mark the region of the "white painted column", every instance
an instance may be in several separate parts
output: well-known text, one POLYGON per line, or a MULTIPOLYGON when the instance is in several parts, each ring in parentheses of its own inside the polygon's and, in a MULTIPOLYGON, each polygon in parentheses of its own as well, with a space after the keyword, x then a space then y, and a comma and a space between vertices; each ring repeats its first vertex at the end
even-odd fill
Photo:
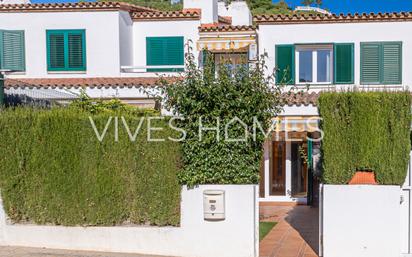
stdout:
POLYGON ((265 198, 269 197, 270 189, 270 159, 272 144, 271 140, 267 140, 264 145, 264 177, 265 175, 264 182, 264 186, 265 190, 264 191, 264 196, 265 198))
POLYGON ((292 171, 291 145, 291 141, 287 140, 289 141, 286 141, 286 155, 285 172, 286 174, 285 179, 286 197, 291 197, 292 183, 292 174, 291 169, 292 171))

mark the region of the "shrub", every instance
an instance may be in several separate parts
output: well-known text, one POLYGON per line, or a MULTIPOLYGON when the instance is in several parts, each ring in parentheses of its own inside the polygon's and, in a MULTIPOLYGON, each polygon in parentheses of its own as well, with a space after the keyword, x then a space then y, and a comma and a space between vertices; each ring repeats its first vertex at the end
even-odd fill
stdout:
POLYGON ((347 184, 357 170, 374 170, 379 184, 400 185, 404 182, 409 162, 410 144, 411 109, 411 101, 409 93, 405 92, 396 93, 380 92, 348 92, 344 93, 322 93, 319 100, 319 109, 322 119, 321 128, 324 133, 322 144, 323 168, 323 181, 328 184, 347 184))
POLYGON ((259 128, 256 124, 257 132, 255 141, 253 128, 254 120, 260 121, 264 132, 268 130, 271 118, 280 110, 280 91, 278 87, 272 86, 273 78, 264 76, 264 58, 253 67, 240 66, 234 70, 229 70, 231 63, 221 65, 216 68, 210 55, 206 55, 206 67, 198 68, 191 53, 186 56, 186 64, 187 68, 181 79, 162 87, 167 96, 166 102, 168 107, 173 110, 184 119, 177 123, 179 127, 187 132, 186 138, 182 143, 184 167, 179 174, 180 183, 192 186, 199 184, 258 184, 260 165, 265 137, 264 133, 260 133, 259 128), (239 119, 247 125, 247 135, 244 137, 244 129, 239 122, 235 122, 227 129, 230 139, 247 139, 243 142, 225 141, 225 126, 234 119, 239 119), (203 131, 201 140, 199 134, 200 120, 203 127, 219 127, 219 137, 216 131, 203 131))
MULTIPOLYGON (((180 188, 176 175, 179 168, 180 148, 178 144, 169 140, 162 142, 150 142, 146 140, 147 133, 145 120, 135 142, 131 143, 119 117, 119 142, 115 142, 113 121, 109 127, 106 135, 101 143, 97 138, 89 120, 90 114, 75 108, 44 110, 18 108, 2 111, 0 118, 0 186, 5 209, 9 217, 15 222, 34 222, 40 224, 85 225, 104 225, 127 224, 175 225, 179 224, 180 188)), ((163 127, 163 131, 155 131, 154 138, 173 136, 176 131, 169 129, 165 121, 152 122, 157 127, 163 127)), ((91 116, 101 134, 111 114, 104 113, 91 116)), ((132 132, 136 129, 139 119, 125 113, 124 117, 132 132)))
POLYGON ((84 111, 89 112, 92 114, 103 113, 121 113, 125 114, 126 113, 135 116, 157 116, 161 113, 155 109, 145 108, 138 108, 124 103, 117 99, 104 100, 100 99, 93 99, 88 96, 84 91, 81 91, 79 98, 70 103, 70 107, 80 109, 84 111))

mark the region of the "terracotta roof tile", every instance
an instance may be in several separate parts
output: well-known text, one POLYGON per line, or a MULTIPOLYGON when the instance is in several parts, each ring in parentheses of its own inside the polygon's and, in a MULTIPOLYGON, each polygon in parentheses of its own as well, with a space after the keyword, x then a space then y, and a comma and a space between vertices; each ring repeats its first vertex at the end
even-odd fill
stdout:
MULTIPOLYGON (((120 78, 111 77, 103 78, 105 77, 97 78, 47 78, 25 79, 9 79, 11 78, 5 80, 5 88, 49 88, 77 88, 86 87, 97 88, 126 87, 130 88, 135 87, 149 87, 153 86, 160 85, 160 77, 151 77, 129 78, 120 77, 120 78)), ((176 79, 171 77, 166 79, 172 81, 176 79)))
POLYGON ((151 8, 139 6, 127 3, 119 2, 112 2, 88 2, 66 3, 49 3, 27 4, 0 4, 0 12, 41 12, 48 11, 46 12, 55 11, 96 11, 119 10, 125 10, 131 12, 154 12, 159 10, 151 8))
POLYGON ((359 13, 343 15, 345 14, 336 14, 328 15, 320 14, 304 14, 282 15, 264 15, 254 16, 253 20, 258 24, 285 24, 308 23, 336 23, 359 22, 383 22, 406 21, 412 21, 412 12, 400 12, 398 13, 371 13, 367 14, 365 13, 359 14, 359 13))
POLYGON ((357 172, 356 172, 348 184, 351 185, 377 185, 378 183, 376 181, 374 172, 363 172, 359 171, 357 172))
MULTIPOLYGON (((7 78, 5 81, 5 88, 80 88, 84 87, 97 88, 111 88, 118 87, 122 88, 145 87, 152 87, 157 85, 161 85, 159 77, 96 77, 94 78, 34 78, 30 79, 22 78, 17 79, 7 78)), ((313 93, 283 93, 281 96, 284 105, 290 105, 305 106, 312 105, 316 106, 319 93, 311 92, 313 93)), ((167 80, 171 82, 176 80, 179 78, 173 77, 167 78, 167 80)))
POLYGON ((317 101, 319 97, 319 93, 313 92, 310 93, 306 92, 299 92, 293 93, 295 92, 290 92, 288 93, 282 93, 281 96, 284 105, 292 106, 294 105, 299 106, 303 105, 304 106, 312 105, 315 106, 317 105, 317 101))
POLYGON ((238 26, 229 25, 215 26, 203 26, 203 25, 199 27, 199 31, 202 32, 236 32, 247 31, 251 31, 251 32, 256 30, 256 27, 251 25, 247 26, 248 25, 238 26))
POLYGON ((199 20, 200 18, 201 13, 200 9, 182 9, 184 10, 176 11, 170 11, 166 12, 158 11, 152 12, 154 11, 142 12, 133 12, 132 15, 132 19, 137 20, 161 20, 180 19, 199 20))
POLYGON ((228 16, 218 16, 218 22, 221 23, 228 25, 231 25, 232 23, 232 17, 228 16))

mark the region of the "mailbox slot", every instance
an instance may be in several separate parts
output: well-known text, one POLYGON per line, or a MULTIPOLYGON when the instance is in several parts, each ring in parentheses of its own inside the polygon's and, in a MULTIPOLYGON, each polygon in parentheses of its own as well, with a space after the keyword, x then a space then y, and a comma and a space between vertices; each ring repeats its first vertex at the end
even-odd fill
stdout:
POLYGON ((203 194, 204 219, 207 220, 213 221, 224 220, 225 218, 225 192, 222 190, 205 190, 203 194))

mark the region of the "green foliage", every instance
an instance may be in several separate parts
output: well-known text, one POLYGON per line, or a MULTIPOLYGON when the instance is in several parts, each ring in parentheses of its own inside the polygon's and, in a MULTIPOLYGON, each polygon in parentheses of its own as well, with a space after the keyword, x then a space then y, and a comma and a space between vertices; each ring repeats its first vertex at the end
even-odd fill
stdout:
MULTIPOLYGON (((181 10, 183 6, 182 2, 183 0, 179 3, 175 4, 171 4, 171 0, 117 0, 121 2, 125 2, 141 6, 157 9, 163 11, 174 11, 181 10)), ((104 0, 97 0, 100 1, 106 1, 104 0)))
POLYGON ((250 0, 246 1, 248 2, 250 8, 253 15, 265 15, 263 14, 269 15, 274 14, 272 15, 281 14, 292 14, 293 12, 286 2, 283 0, 278 1, 277 3, 273 3, 272 0, 250 0))
MULTIPOLYGON (((278 3, 274 3, 270 0, 247 0, 250 9, 253 15, 274 14, 292 14, 293 12, 284 0, 280 0, 278 3)), ((183 0, 179 3, 175 4, 171 4, 171 0, 121 0, 122 2, 126 2, 137 5, 142 6, 148 7, 156 9, 163 11, 175 11, 183 9, 183 3, 182 5, 183 0)), ((230 4, 232 0, 226 0, 226 5, 230 4)), ((100 1, 105 1, 103 0, 97 0, 100 1)))
MULTIPOLYGON (((119 116, 118 142, 115 141, 114 132, 115 128, 113 119, 102 142, 98 140, 89 119, 89 113, 75 108, 44 110, 36 110, 25 108, 3 110, 0 117, 0 186, 5 210, 10 218, 15 222, 34 222, 38 224, 80 225, 87 226, 126 224, 175 225, 179 224, 180 187, 176 175, 180 166, 180 146, 175 142, 168 140, 164 142, 147 142, 147 118, 142 125, 135 142, 131 142, 119 116)), ((170 136, 175 137, 176 131, 169 129, 165 121, 157 120, 152 126, 163 127, 163 131, 156 131, 152 137, 158 138, 170 136)), ((112 114, 103 112, 92 116, 100 135, 112 114)), ((125 120, 133 134, 140 119, 124 113, 125 120)))
POLYGON ((130 115, 139 116, 157 116, 160 114, 159 111, 149 108, 145 109, 139 108, 126 104, 122 102, 118 99, 104 100, 100 99, 94 100, 89 97, 84 91, 82 91, 79 98, 70 103, 70 108, 80 109, 84 111, 88 112, 92 114, 103 113, 109 114, 120 113, 124 114, 126 113, 130 115))
POLYGON ((410 148, 411 100, 408 92, 393 93, 383 92, 347 92, 345 93, 322 93, 319 99, 319 109, 322 119, 321 128, 325 134, 322 141, 323 161, 323 181, 328 184, 347 184, 357 170, 374 170, 378 184, 401 185, 404 181, 408 167, 410 148))
POLYGON ((264 61, 257 63, 255 67, 240 66, 233 71, 229 71, 227 63, 216 68, 209 54, 204 68, 198 68, 191 53, 186 56, 186 70, 182 79, 162 87, 168 97, 166 101, 168 106, 186 120, 178 122, 178 126, 187 132, 186 140, 182 141, 184 168, 179 175, 180 183, 192 186, 198 184, 251 184, 258 183, 258 176, 262 152, 262 145, 265 138, 257 126, 256 140, 253 140, 253 128, 254 118, 260 122, 265 133, 269 126, 270 120, 279 110, 280 90, 269 83, 274 78, 264 76, 263 71, 265 66, 264 61), (228 126, 228 134, 230 139, 246 139, 246 142, 228 142, 225 138, 225 126, 236 117, 246 124, 248 133, 245 138, 244 129, 239 122, 235 122, 232 126, 228 126), (203 127, 219 127, 219 134, 215 131, 203 131, 200 139, 199 131, 200 119, 203 127))

